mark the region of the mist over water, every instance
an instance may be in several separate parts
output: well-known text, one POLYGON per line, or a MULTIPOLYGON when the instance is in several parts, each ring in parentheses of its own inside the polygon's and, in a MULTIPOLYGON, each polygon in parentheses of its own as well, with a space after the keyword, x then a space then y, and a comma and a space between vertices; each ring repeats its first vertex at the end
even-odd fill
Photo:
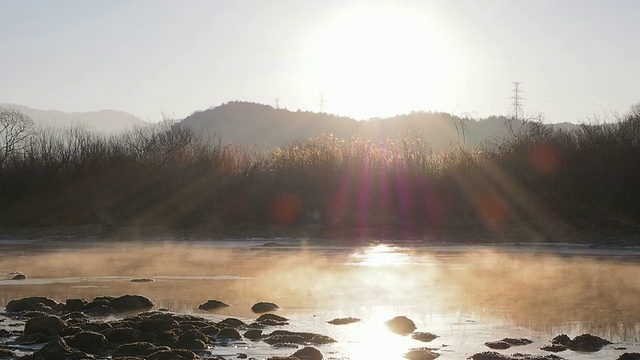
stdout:
POLYGON ((24 252, 3 251, 0 257, 0 276, 19 270, 29 276, 25 281, 0 280, 0 307, 15 298, 38 295, 51 297, 59 301, 78 297, 89 299, 101 295, 142 294, 156 302, 156 307, 184 313, 199 313, 198 305, 212 298, 233 305, 214 314, 222 316, 254 317, 249 308, 257 301, 272 301, 281 306, 283 315, 307 318, 320 324, 334 317, 354 316, 379 323, 397 315, 405 315, 415 320, 421 331, 478 326, 475 336, 496 340, 496 326, 507 326, 527 335, 543 333, 542 338, 550 338, 563 332, 573 336, 588 332, 616 341, 640 342, 640 311, 637 301, 640 294, 640 264, 635 256, 622 256, 618 253, 586 252, 562 249, 503 247, 498 251, 488 247, 440 247, 400 246, 379 244, 357 247, 323 243, 319 245, 275 247, 262 247, 259 243, 237 241, 230 246, 216 247, 215 243, 185 243, 167 242, 85 245, 81 247, 67 246, 56 250, 24 252), (134 283, 129 280, 140 277, 154 278, 154 283, 134 283))

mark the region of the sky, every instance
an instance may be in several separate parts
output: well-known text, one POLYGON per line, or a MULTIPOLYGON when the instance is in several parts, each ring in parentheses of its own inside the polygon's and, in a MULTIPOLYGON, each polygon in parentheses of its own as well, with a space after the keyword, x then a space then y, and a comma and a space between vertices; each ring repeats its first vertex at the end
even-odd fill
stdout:
POLYGON ((520 82, 521 113, 528 117, 542 116, 546 123, 604 121, 640 102, 640 21, 640 0, 400 0, 396 1, 320 0, 206 0, 128 0, 91 1, 79 0, 0 0, 0 103, 13 103, 46 110, 89 111, 108 109, 126 111, 148 121, 184 118, 192 113, 235 100, 256 102, 293 110, 321 111, 362 120, 377 117, 388 117, 413 111, 438 111, 477 118, 513 114, 514 81, 520 82))

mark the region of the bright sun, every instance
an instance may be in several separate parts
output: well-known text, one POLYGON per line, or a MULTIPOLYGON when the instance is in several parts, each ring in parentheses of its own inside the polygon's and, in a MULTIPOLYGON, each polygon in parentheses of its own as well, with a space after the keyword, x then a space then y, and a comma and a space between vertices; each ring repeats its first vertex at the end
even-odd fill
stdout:
POLYGON ((312 83, 323 91, 329 105, 329 112, 359 113, 364 118, 375 116, 392 116, 399 112, 424 109, 434 109, 440 104, 445 104, 452 90, 456 58, 451 42, 429 14, 394 4, 373 3, 366 6, 348 8, 328 22, 310 46, 308 77, 312 83))

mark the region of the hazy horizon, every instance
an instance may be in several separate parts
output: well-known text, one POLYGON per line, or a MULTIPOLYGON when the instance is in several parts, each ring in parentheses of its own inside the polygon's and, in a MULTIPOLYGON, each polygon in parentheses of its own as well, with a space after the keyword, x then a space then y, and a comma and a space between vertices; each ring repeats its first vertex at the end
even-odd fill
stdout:
POLYGON ((329 113, 361 120, 376 117, 389 117, 414 111, 435 111, 482 118, 494 115, 508 115, 512 111, 513 81, 519 81, 525 115, 543 114, 547 122, 578 122, 613 113, 625 113, 640 97, 634 85, 640 78, 633 59, 640 58, 640 46, 634 38, 640 27, 635 20, 640 4, 631 0, 612 3, 593 1, 387 1, 346 1, 301 2, 285 0, 274 3, 243 1, 134 1, 86 2, 77 0, 20 2, 0 0, 0 34, 4 43, 0 69, 4 87, 0 88, 0 101, 41 109, 81 112, 111 109, 127 112, 147 121, 159 121, 162 117, 183 118, 194 112, 232 101, 249 101, 287 109, 329 113))

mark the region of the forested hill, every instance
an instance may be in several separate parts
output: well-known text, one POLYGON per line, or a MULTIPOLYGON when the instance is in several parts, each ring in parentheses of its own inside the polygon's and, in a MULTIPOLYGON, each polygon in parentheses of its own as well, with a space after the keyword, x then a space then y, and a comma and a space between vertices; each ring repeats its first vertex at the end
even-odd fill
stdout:
MULTIPOLYGON (((332 134, 336 137, 345 139, 357 135, 373 141, 383 141, 388 137, 396 139, 407 134, 420 134, 427 139, 435 150, 444 150, 463 143, 471 148, 483 140, 488 141, 499 140, 520 128, 521 122, 516 121, 509 123, 508 119, 502 116, 494 116, 479 120, 462 118, 445 113, 431 112, 414 112, 389 118, 382 118, 359 121, 346 117, 305 111, 292 111, 255 103, 237 101, 194 113, 181 122, 197 131, 219 136, 223 143, 231 143, 249 146, 255 145, 282 146, 294 141, 316 137, 325 134, 332 134)), ((570 123, 562 123, 555 126, 572 129, 578 126, 570 123)))

